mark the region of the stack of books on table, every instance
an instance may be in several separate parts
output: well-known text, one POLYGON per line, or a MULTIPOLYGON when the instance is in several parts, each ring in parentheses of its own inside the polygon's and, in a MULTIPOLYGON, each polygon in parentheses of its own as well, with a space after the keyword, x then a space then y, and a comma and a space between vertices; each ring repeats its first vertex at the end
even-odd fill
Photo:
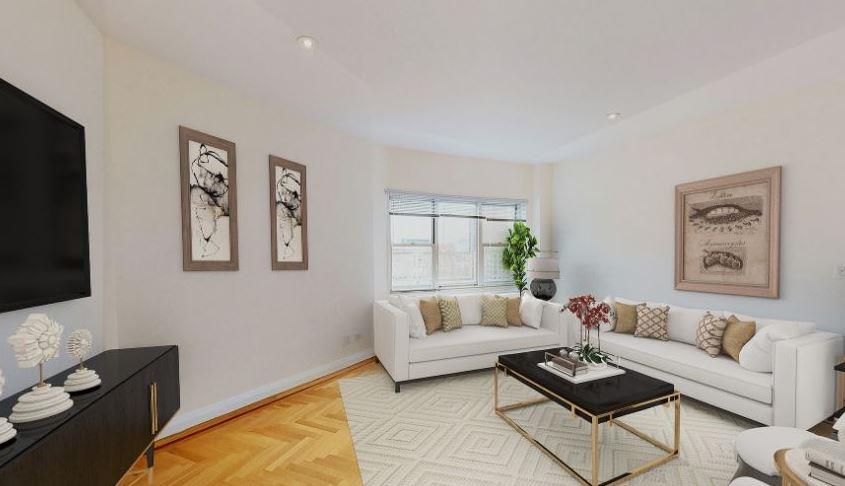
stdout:
POLYGON ((818 440, 813 440, 810 444, 806 444, 806 457, 810 464, 810 477, 825 483, 835 486, 845 486, 845 446, 835 442, 825 442, 818 440))

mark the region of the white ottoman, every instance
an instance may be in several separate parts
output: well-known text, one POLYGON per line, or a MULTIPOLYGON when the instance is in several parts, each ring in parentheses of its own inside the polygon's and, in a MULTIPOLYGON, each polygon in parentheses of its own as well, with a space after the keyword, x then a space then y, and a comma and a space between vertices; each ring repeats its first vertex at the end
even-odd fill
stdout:
POLYGON ((818 436, 805 430, 788 427, 771 426, 746 430, 739 434, 735 442, 735 447, 737 454, 742 461, 753 469, 769 476, 779 476, 774 460, 774 454, 778 449, 798 448, 807 440, 818 436))

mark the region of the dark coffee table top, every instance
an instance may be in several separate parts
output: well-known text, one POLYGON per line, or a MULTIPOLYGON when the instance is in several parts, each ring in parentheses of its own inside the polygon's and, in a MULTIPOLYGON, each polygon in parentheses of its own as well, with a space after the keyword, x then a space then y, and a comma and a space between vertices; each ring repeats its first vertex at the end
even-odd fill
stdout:
MULTIPOLYGON (((536 365, 543 362, 545 352, 557 353, 560 348, 554 348, 542 351, 534 351, 498 356, 498 363, 522 376, 510 375, 519 381, 569 409, 570 405, 559 398, 563 398, 594 415, 600 415, 630 406, 669 395, 675 391, 672 384, 645 375, 626 368, 624 374, 579 384, 574 384, 536 365)), ((659 401, 642 407, 636 407, 614 415, 616 417, 654 406, 663 402, 659 401)), ((579 415, 586 419, 592 419, 579 411, 579 415)))

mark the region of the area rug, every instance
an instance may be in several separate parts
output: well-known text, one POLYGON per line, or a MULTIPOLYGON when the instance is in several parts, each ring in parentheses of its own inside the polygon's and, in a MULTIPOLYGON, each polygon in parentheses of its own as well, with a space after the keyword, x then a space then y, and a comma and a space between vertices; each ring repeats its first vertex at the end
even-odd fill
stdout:
MULTIPOLYGON (((493 385, 492 370, 403 384, 400 394, 394 393, 392 382, 384 370, 374 373, 340 380, 340 388, 364 485, 438 485, 499 485, 506 486, 539 485, 578 485, 576 480, 493 412, 493 385)), ((681 456, 633 479, 628 484, 669 486, 676 485, 727 485, 737 467, 733 445, 736 435, 743 430, 759 425, 699 402, 685 399, 682 403, 681 456)), ((590 425, 552 402, 515 410, 508 414, 545 445, 586 476, 590 462, 590 425)), ((663 452, 617 426, 601 426, 601 479, 605 480, 657 457, 663 452)), ((668 444, 672 444, 674 407, 657 406, 625 417, 626 422, 668 444)), ((500 403, 511 403, 537 396, 533 391, 512 379, 500 380, 500 403)))

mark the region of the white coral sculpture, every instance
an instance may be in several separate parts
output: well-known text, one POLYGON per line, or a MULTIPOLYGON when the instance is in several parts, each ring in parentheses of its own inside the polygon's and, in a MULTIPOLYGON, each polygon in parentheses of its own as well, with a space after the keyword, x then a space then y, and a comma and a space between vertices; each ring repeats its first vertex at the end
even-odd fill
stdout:
POLYGON ((86 329, 77 329, 70 333, 67 340, 66 347, 69 356, 79 359, 81 365, 84 359, 91 351, 93 343, 93 337, 91 332, 86 329))
POLYGON ((63 327, 44 314, 30 314, 25 321, 7 341, 12 347, 19 367, 28 368, 42 365, 51 359, 58 356, 63 327))

